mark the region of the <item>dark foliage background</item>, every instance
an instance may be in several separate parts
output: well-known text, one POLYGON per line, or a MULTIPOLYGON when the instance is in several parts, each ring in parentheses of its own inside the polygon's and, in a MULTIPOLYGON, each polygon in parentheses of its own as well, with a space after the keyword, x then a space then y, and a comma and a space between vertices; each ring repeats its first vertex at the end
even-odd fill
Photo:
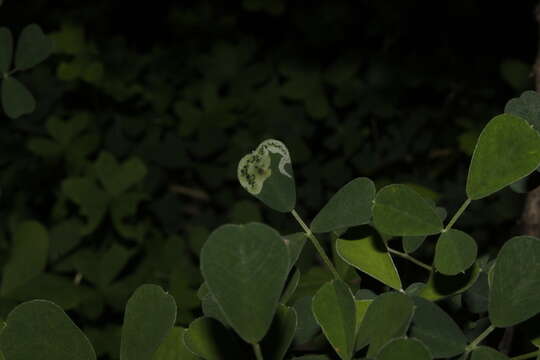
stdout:
MULTIPOLYGON (((211 230, 226 222, 266 221, 284 234, 300 230, 289 215, 271 212, 246 193, 236 181, 236 161, 268 136, 284 141, 291 151, 298 189, 298 212, 310 220, 335 191, 354 177, 369 176, 379 187, 390 182, 409 183, 452 213, 465 198, 465 181, 469 160, 479 131, 491 117, 502 112, 506 101, 533 86, 530 69, 536 55, 537 33, 532 1, 496 2, 466 0, 443 2, 411 1, 319 1, 250 0, 236 1, 25 1, 5 0, 0 9, 0 23, 17 33, 28 23, 39 23, 57 44, 52 58, 19 78, 32 89, 39 103, 36 113, 13 121, 2 115, 0 131, 0 266, 15 256, 13 235, 24 220, 36 220, 47 230, 49 245, 41 254, 26 255, 28 268, 42 256, 47 262, 14 289, 6 289, 4 272, 0 294, 0 319, 18 303, 31 298, 48 298, 63 306, 91 338, 100 356, 116 359, 124 304, 135 288, 146 281, 161 284, 174 295, 179 307, 179 324, 185 326, 201 313, 197 290, 202 281, 198 268, 198 251, 211 230)), ((515 232, 527 184, 521 183, 472 205, 458 225, 475 237, 483 254, 492 253, 515 232)), ((328 277, 307 246, 298 265, 303 276, 295 300, 311 295, 328 277)), ((426 277, 410 264, 398 262, 412 281, 426 277)), ((433 241, 416 256, 430 262, 433 241)), ((378 291, 379 284, 364 278, 362 285, 378 291)), ((480 316, 463 318, 464 325, 474 323, 480 316)))

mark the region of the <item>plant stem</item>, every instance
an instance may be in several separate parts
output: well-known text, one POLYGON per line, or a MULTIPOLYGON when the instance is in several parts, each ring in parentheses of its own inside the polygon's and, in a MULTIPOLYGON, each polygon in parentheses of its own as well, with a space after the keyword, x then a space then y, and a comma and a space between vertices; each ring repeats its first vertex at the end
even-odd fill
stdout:
POLYGON ((408 260, 421 267, 431 272, 433 271, 432 267, 420 261, 406 253, 401 252, 391 248, 387 247, 388 252, 389 252, 403 258, 408 260))
POLYGON ((465 201, 457 211, 446 226, 442 231, 443 232, 445 232, 452 228, 452 227, 466 209, 469 205, 471 203, 471 199, 469 198, 468 197, 465 201))
POLYGON ((475 339, 466 347, 465 351, 468 352, 472 351, 473 350, 477 347, 479 343, 483 341, 495 328, 493 325, 491 325, 475 339))
POLYGON ((255 355, 257 360, 264 360, 261 350, 260 345, 257 343, 253 344, 252 344, 255 355))
POLYGON ((326 254, 319 241, 318 240, 298 214, 294 208, 291 213, 300 225, 304 231, 306 235, 311 241, 322 259, 325 264, 336 279, 341 280, 339 274, 334 266, 331 261, 326 254))
POLYGON ((532 352, 524 354, 517 356, 511 358, 511 360, 523 360, 533 358, 540 354, 540 351, 536 351, 532 352))

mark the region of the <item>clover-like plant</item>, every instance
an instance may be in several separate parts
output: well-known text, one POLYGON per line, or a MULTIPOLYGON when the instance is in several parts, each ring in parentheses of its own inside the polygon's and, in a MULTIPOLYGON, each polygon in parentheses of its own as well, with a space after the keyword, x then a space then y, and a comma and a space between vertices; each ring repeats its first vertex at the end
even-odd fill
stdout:
MULTIPOLYGON (((176 306, 173 298, 156 285, 143 285, 127 303, 120 352, 120 360, 219 359, 283 359, 328 360, 324 347, 327 343, 339 359, 416 360, 446 359, 509 360, 509 356, 488 345, 492 332, 529 322, 540 313, 540 239, 528 236, 516 236, 506 241, 495 258, 478 257, 478 246, 471 235, 455 227, 471 202, 483 199, 525 177, 540 167, 540 134, 535 126, 539 114, 540 94, 525 93, 522 98, 510 101, 505 112, 489 121, 479 136, 471 161, 462 205, 445 224, 446 211, 408 185, 392 184, 378 189, 369 178, 357 178, 344 185, 319 212, 309 226, 296 211, 296 191, 291 157, 286 145, 275 139, 266 140, 239 161, 237 172, 241 186, 271 208, 283 213, 291 213, 303 232, 285 235, 263 223, 225 224, 213 231, 202 248, 199 264, 205 281, 199 290, 203 315, 192 322, 188 328, 175 327, 176 306), (308 238, 328 269, 328 274, 318 274, 317 287, 291 305, 293 294, 307 290, 299 288, 303 274, 295 267, 308 238), (394 261, 399 256, 426 271, 422 282, 413 282, 402 275, 394 261), (430 265, 410 254, 431 240, 434 244, 434 255, 430 265), (354 269, 381 283, 384 291, 378 294, 360 286, 360 277, 354 269), (465 310, 479 317, 473 329, 465 329, 452 315, 464 317, 465 310), (320 354, 304 353, 301 345, 311 341, 312 349, 320 349, 320 354), (329 243, 332 248, 332 259, 324 251, 329 243), (404 251, 396 249, 401 240, 404 251), (315 337, 320 328, 323 336, 315 337)), ((57 305, 45 301, 35 300, 19 305, 9 315, 0 334, 0 349, 7 360, 46 359, 95 360, 96 355, 89 341, 57 305)), ((530 341, 531 347, 540 347, 537 331, 530 331, 524 341, 530 341)), ((515 356, 514 360, 540 358, 539 350, 515 356)))

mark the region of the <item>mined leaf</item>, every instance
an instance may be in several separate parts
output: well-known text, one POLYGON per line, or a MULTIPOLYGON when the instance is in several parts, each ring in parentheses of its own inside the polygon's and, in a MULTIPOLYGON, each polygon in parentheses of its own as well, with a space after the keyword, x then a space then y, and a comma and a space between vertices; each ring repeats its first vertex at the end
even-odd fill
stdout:
POLYGON ((402 286, 400 278, 391 256, 387 251, 386 246, 378 239, 374 237, 368 237, 360 240, 350 240, 338 239, 336 243, 336 250, 340 257, 347 263, 387 285, 397 290, 401 290, 402 286))
POLYGON ((11 251, 11 255, 2 272, 2 281, 1 294, 5 296, 17 288, 23 285, 38 275, 44 270, 47 260, 49 242, 47 230, 39 223, 35 221, 25 221, 17 225, 13 237, 13 243, 11 251))
POLYGON ((7 28, 3 27, 0 30, 0 77, 9 71, 11 67, 13 50, 13 39, 11 31, 7 28))
POLYGON ((193 321, 184 333, 184 342, 187 348, 194 354, 206 360, 218 360, 241 359, 246 355, 242 353, 241 344, 238 343, 237 338, 219 322, 210 318, 202 317, 193 321))
POLYGON ((47 37, 43 32, 40 26, 36 24, 32 24, 25 27, 19 36, 15 58, 15 65, 18 70, 25 70, 31 68, 43 61, 51 54, 53 47, 52 40, 47 37))
POLYGON ((358 331, 356 346, 357 351, 369 344, 367 357, 376 357, 383 346, 391 340, 403 336, 406 332, 408 328, 414 312, 414 304, 411 298, 404 294, 395 292, 387 292, 377 297, 369 306, 364 317, 364 319, 358 331))
POLYGON ((283 143, 274 139, 267 139, 260 144, 257 149, 246 155, 239 161, 237 171, 237 176, 240 183, 244 189, 274 210, 281 212, 289 212, 294 209, 296 201, 296 193, 294 177, 289 151, 283 143))
POLYGON ((413 190, 405 185, 394 184, 382 188, 376 195, 373 207, 373 222, 378 231, 382 232, 388 235, 399 236, 410 236, 438 234, 443 228, 443 224, 434 207, 413 190))
POLYGON ((434 272, 431 273, 427 283, 415 294, 431 301, 437 301, 450 296, 462 293, 469 289, 475 282, 480 274, 481 270, 476 262, 475 265, 468 269, 464 274, 460 274, 453 276, 444 275, 440 273, 434 272))
POLYGON ((536 91, 529 90, 522 93, 520 97, 509 100, 504 109, 505 113, 511 114, 524 119, 532 125, 538 131, 540 131, 540 94, 536 91))
POLYGON ((329 232, 337 229, 366 224, 371 221, 372 204, 376 191, 374 183, 369 178, 357 178, 344 185, 329 201, 316 216, 312 222, 310 228, 314 233, 329 232))
POLYGON ((540 240, 534 237, 520 236, 509 240, 504 244, 499 253, 493 271, 493 279, 489 301, 489 316, 493 325, 499 327, 507 327, 517 324, 530 318, 540 312, 540 240))
POLYGON ((343 282, 339 280, 334 280, 323 285, 313 298, 312 309, 316 320, 328 340, 342 360, 348 360, 352 358, 354 352, 356 323, 356 307, 353 295, 349 287, 343 282))
POLYGON ((34 97, 26 87, 22 83, 10 76, 3 78, 2 85, 2 105, 7 116, 13 119, 19 118, 21 116, 31 113, 35 110, 36 104, 34 97))
POLYGON ((7 325, 0 335, 0 347, 6 359, 15 360, 42 359, 69 360, 96 360, 96 355, 91 344, 86 336, 70 319, 59 306, 51 302, 43 300, 34 300, 21 304, 11 311, 7 319, 7 325))
POLYGON ((289 255, 287 247, 279 234, 269 226, 257 223, 251 223, 246 225, 225 225, 218 228, 210 235, 201 252, 201 270, 211 292, 215 297, 229 323, 246 342, 257 343, 263 338, 270 326, 289 271, 289 255))
POLYGON ((120 360, 151 360, 160 345, 168 335, 173 327, 176 317, 177 307, 173 297, 162 290, 162 288, 156 285, 147 284, 139 287, 132 296, 127 303, 125 311, 120 350, 120 360))
POLYGON ((261 348, 265 359, 274 360, 283 360, 286 354, 288 349, 292 342, 297 328, 297 315, 294 308, 279 304, 276 314, 267 335, 263 339, 261 343, 261 348))
POLYGON ((421 341, 413 338, 407 339, 396 339, 391 341, 382 348, 376 359, 379 360, 429 360, 433 359, 432 354, 421 341))
POLYGON ((471 354, 470 360, 510 360, 510 358, 503 354, 489 347, 484 346, 480 346, 475 349, 471 354))
POLYGON ((448 231, 444 232, 440 235, 436 245, 434 263, 436 270, 445 275, 455 275, 468 269, 476 260, 478 248, 474 239, 464 232, 454 229, 449 229, 448 231))
POLYGON ((161 344, 160 346, 153 356, 152 360, 198 360, 199 358, 194 355, 188 350, 184 344, 183 339, 184 329, 181 327, 175 327, 171 329, 169 334, 161 344))
POLYGON ((467 345, 467 339, 459 327, 450 316, 434 303, 419 297, 413 297, 415 305, 415 311, 410 330, 410 336, 421 340, 426 346, 435 358, 449 358, 460 354, 464 352, 467 345))
POLYGON ((540 134, 536 131, 522 118, 508 114, 503 114, 493 118, 485 127, 480 135, 471 161, 466 187, 468 197, 473 200, 481 199, 517 181, 533 172, 540 164, 540 134))

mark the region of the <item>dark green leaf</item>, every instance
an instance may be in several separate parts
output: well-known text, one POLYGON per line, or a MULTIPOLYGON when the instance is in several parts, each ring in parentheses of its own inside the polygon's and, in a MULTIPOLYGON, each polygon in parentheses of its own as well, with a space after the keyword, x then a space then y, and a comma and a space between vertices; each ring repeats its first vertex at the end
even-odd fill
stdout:
POLYGON ((454 276, 449 276, 434 272, 431 273, 427 283, 419 291, 417 295, 431 301, 437 301, 450 296, 462 293, 469 289, 475 282, 480 274, 480 269, 476 263, 463 274, 459 274, 454 276))
POLYGON ((370 222, 372 210, 372 204, 376 191, 374 183, 368 178, 357 178, 344 185, 329 201, 316 216, 312 222, 310 228, 314 233, 329 232, 337 229, 366 224, 370 222))
POLYGON ((1 77, 10 70, 12 62, 13 46, 13 39, 11 31, 7 28, 3 27, 0 30, 0 77, 1 77))
POLYGON ((2 80, 2 104, 5 112, 10 118, 15 119, 27 114, 31 113, 35 110, 36 104, 34 97, 26 87, 22 83, 10 76, 7 77, 2 80))
POLYGON ((472 352, 470 360, 510 360, 507 356, 489 347, 481 346, 477 348, 472 352))
POLYGON ((200 359, 192 354, 185 346, 183 341, 184 329, 180 327, 174 327, 166 338, 155 353, 152 360, 195 360, 200 359))
POLYGON ((285 306, 280 304, 268 333, 263 339, 261 343, 261 347, 264 359, 273 360, 283 360, 286 354, 288 349, 292 342, 297 328, 297 315, 294 308, 285 306))
POLYGON ((506 105, 504 111, 509 114, 515 115, 524 119, 532 125, 538 131, 540 131, 540 94, 536 91, 529 90, 522 93, 520 97, 511 99, 506 105))
POLYGON ((170 332, 173 327, 176 317, 177 307, 173 297, 162 290, 160 286, 147 284, 139 287, 127 303, 124 318, 122 333, 120 352, 120 360, 152 360, 154 354, 170 332))
POLYGON ((0 348, 7 359, 14 360, 43 359, 68 360, 96 360, 96 355, 89 341, 82 331, 73 323, 60 307, 48 301, 40 300, 33 300, 17 306, 8 316, 6 328, 0 333, 0 348))
POLYGON ((432 355, 423 343, 416 339, 395 339, 384 346, 377 357, 376 360, 429 360, 433 359, 432 355))
POLYGON ((436 245, 434 261, 435 269, 445 275, 455 275, 466 270, 475 262, 478 249, 475 240, 467 234, 459 230, 453 229, 448 230, 440 235, 436 245))
POLYGON ((18 70, 25 70, 31 68, 43 61, 51 54, 53 47, 52 40, 47 37, 43 32, 40 26, 36 24, 32 24, 25 27, 22 31, 19 37, 17 47, 15 58, 15 65, 18 70))
POLYGON ((147 169, 144 163, 137 158, 131 158, 120 165, 112 155, 106 152, 102 152, 97 160, 95 165, 98 176, 101 182, 109 194, 113 196, 119 196, 132 186, 140 182, 146 175, 147 169))
POLYGON ((244 340, 251 343, 258 343, 263 337, 269 328, 289 271, 289 255, 286 244, 281 237, 275 230, 264 224, 253 223, 245 225, 225 225, 218 228, 210 235, 201 252, 201 270, 211 292, 215 296, 229 323, 244 340))

